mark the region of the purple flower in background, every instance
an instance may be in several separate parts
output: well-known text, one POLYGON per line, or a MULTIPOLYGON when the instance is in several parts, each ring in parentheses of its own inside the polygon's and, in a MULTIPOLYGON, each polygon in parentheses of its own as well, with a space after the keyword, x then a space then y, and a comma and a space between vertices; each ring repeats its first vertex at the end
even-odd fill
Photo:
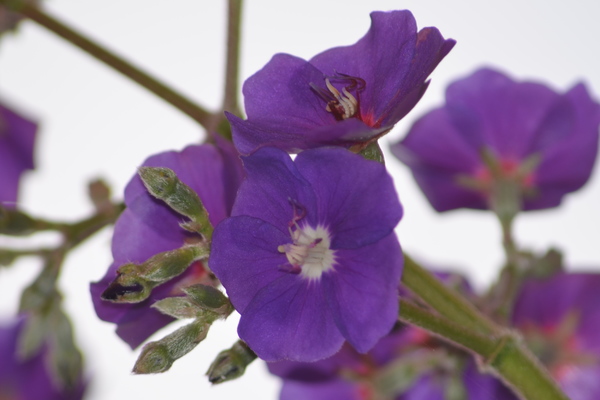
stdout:
MULTIPOLYGON (((158 253, 179 248, 187 241, 193 239, 194 235, 179 227, 183 217, 172 210, 165 204, 151 196, 147 191, 137 174, 129 183, 125 190, 125 202, 127 207, 116 223, 113 237, 112 250, 114 260, 106 274, 99 282, 91 284, 91 292, 96 312, 101 319, 117 324, 117 334, 134 349, 152 334, 173 320, 173 319, 149 307, 156 301, 164 298, 182 294, 180 288, 196 283, 211 284, 213 280, 201 262, 195 262, 180 276, 154 289, 149 298, 142 302, 134 304, 115 304, 101 300, 101 294, 115 277, 117 268, 125 263, 134 262, 140 263, 158 253)), ((189 146, 180 152, 170 151, 153 156, 144 161, 143 166, 164 167, 174 170, 179 179, 196 191, 208 212, 212 224, 215 225, 229 215, 237 189, 243 177, 242 167, 237 153, 231 144, 223 142, 216 145, 189 146)))
POLYGON ((450 85, 446 93, 446 105, 430 112, 415 123, 406 137, 392 148, 393 153, 411 168, 417 182, 436 211, 444 211, 461 208, 487 209, 493 181, 499 179, 513 182, 523 194, 521 206, 523 210, 543 209, 558 206, 564 195, 580 188, 589 179, 596 156, 598 145, 598 126, 600 122, 600 106, 592 100, 583 84, 578 84, 564 94, 559 94, 543 85, 530 82, 516 82, 499 72, 489 69, 482 69, 469 76, 450 85), (484 150, 495 166, 490 169, 490 159, 486 163, 482 157, 484 150))
POLYGON ((17 200, 19 180, 22 173, 26 170, 34 168, 33 150, 37 128, 35 123, 23 117, 11 110, 0 104, 0 205, 7 207, 12 207, 17 200))
POLYGON ((594 400, 600 398, 600 337, 600 307, 600 274, 584 273, 560 273, 547 280, 532 280, 525 283, 516 302, 513 313, 513 324, 522 331, 527 344, 546 366, 571 400, 594 400))
POLYGON ((0 399, 14 400, 77 400, 83 398, 85 387, 84 381, 80 381, 76 388, 71 390, 59 388, 48 370, 48 352, 46 348, 27 360, 20 360, 17 355, 18 339, 25 322, 24 317, 8 325, 0 325, 0 399))
POLYGON ((452 39, 445 40, 436 28, 425 28, 418 32, 412 13, 405 11, 373 12, 371 16, 372 24, 367 34, 354 45, 334 48, 319 54, 308 61, 286 54, 276 54, 265 67, 247 80, 243 87, 247 120, 228 114, 232 128, 235 146, 245 155, 262 146, 274 146, 290 152, 327 145, 358 146, 358 150, 387 132, 414 107, 425 91, 429 82, 425 80, 456 43, 452 39))
POLYGON ((446 380, 440 370, 436 370, 431 358, 432 349, 437 346, 433 337, 421 329, 405 325, 397 325, 390 334, 381 339, 368 354, 360 354, 347 344, 331 358, 310 363, 284 361, 268 363, 270 372, 284 379, 279 400, 295 400, 314 399, 364 400, 383 399, 406 400, 445 400, 444 396, 446 380))
POLYGON ((324 148, 301 152, 294 161, 283 151, 273 148, 265 148, 244 159, 247 176, 238 193, 231 217, 220 223, 214 232, 209 266, 223 284, 235 308, 241 315, 238 334, 260 358, 270 361, 280 360, 313 361, 330 356, 339 350, 345 339, 360 352, 366 352, 391 329, 398 316, 398 285, 402 267, 402 253, 393 230, 403 214, 391 178, 382 164, 368 161, 342 148, 324 148))
MULTIPOLYGON (((548 279, 526 281, 521 288, 513 310, 512 323, 522 334, 527 345, 546 367, 570 400, 595 400, 600 398, 600 339, 598 333, 600 329, 600 274, 584 273, 560 273, 548 279)), ((480 375, 472 365, 465 376, 465 384, 469 391, 469 398, 479 399, 518 400, 499 380, 489 376, 480 375)))

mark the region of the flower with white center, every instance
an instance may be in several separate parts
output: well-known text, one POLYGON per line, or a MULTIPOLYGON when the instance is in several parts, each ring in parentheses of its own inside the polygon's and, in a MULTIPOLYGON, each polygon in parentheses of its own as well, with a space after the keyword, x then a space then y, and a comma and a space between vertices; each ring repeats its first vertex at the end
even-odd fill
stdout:
POLYGON ((241 186, 230 218, 220 223, 214 231, 209 266, 225 287, 232 303, 241 316, 238 334, 260 358, 271 361, 277 360, 314 361, 330 356, 339 350, 345 339, 360 353, 368 352, 379 339, 388 333, 398 318, 398 284, 402 268, 402 253, 393 230, 403 214, 392 181, 382 164, 367 160, 342 148, 325 148, 302 151, 294 161, 283 151, 273 148, 264 148, 243 159, 248 177, 241 186))

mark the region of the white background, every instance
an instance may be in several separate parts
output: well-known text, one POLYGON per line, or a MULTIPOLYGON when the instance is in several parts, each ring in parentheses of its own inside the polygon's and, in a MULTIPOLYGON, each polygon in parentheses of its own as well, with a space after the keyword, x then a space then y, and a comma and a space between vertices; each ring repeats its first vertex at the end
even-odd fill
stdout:
MULTIPOLYGON (((334 1, 320 0, 288 1, 248 1, 244 8, 242 80, 258 70, 277 52, 285 52, 307 58, 329 47, 354 43, 368 30, 370 10, 411 9, 420 27, 435 26, 459 43, 433 73, 431 86, 418 106, 387 136, 390 141, 400 140, 416 117, 442 102, 445 85, 485 64, 501 68, 516 78, 542 80, 561 92, 583 79, 591 91, 600 94, 599 18, 600 1, 510 0, 495 2, 478 0, 334 1)), ((0 44, 0 97, 42 122, 36 149, 37 170, 24 178, 19 206, 37 216, 68 221, 80 219, 92 212, 84 190, 87 181, 101 175, 113 186, 115 198, 121 198, 122 189, 146 156, 169 149, 179 149, 202 138, 202 130, 181 113, 42 28, 29 22, 22 24, 19 34, 4 38, 0 44)), ((128 58, 203 105, 216 109, 220 103, 224 61, 225 1, 191 0, 52 0, 46 9, 128 58)), ((106 230, 72 253, 64 266, 60 286, 65 295, 65 305, 75 321, 77 338, 86 356, 87 369, 92 379, 88 399, 144 398, 159 399, 181 395, 205 399, 276 399, 279 381, 268 376, 262 362, 252 363, 243 379, 212 388, 203 375, 214 356, 235 341, 237 318, 215 323, 207 340, 165 374, 154 376, 134 376, 129 373, 138 353, 131 351, 113 332, 114 326, 96 318, 88 290, 89 281, 100 279, 110 262, 110 230, 106 230)), ((457 211, 438 216, 429 206, 404 167, 389 155, 387 159, 406 213, 398 232, 403 248, 434 266, 452 267, 468 274, 480 289, 490 282, 502 261, 499 230, 492 216, 482 212, 457 211)), ((553 244, 563 249, 569 269, 600 269, 600 177, 597 172, 580 192, 567 197, 561 209, 531 213, 518 218, 515 233, 520 244, 541 251, 553 244)), ((16 310, 19 292, 40 270, 36 259, 27 259, 0 271, 0 319, 7 320, 16 310)), ((173 324, 152 337, 158 339, 174 329, 173 324)), ((51 243, 54 238, 45 236, 40 239, 51 243)), ((8 240, 0 236, 0 246, 8 240)))

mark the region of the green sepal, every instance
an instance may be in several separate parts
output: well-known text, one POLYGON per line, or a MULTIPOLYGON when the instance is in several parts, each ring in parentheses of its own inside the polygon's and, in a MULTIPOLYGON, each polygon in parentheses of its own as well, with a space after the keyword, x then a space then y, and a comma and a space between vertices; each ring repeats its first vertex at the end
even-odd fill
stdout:
POLYGON ((234 309, 229 299, 218 289, 212 286, 200 284, 196 284, 182 289, 193 302, 203 309, 209 310, 222 317, 226 317, 232 313, 234 309))
POLYGON ((192 318, 201 319, 208 323, 212 323, 215 319, 225 318, 231 314, 234 309, 229 300, 222 292, 212 286, 197 284, 182 289, 186 295, 185 297, 172 297, 163 299, 156 302, 151 306, 157 309, 162 313, 178 319, 187 318, 192 318))
POLYGON ((385 164, 384 156, 380 146, 379 145, 378 141, 372 142, 366 147, 358 153, 360 155, 367 160, 371 160, 376 161, 382 164, 385 164))
POLYGON ((144 262, 141 266, 140 276, 150 282, 163 283, 174 278, 184 272, 193 261, 208 257, 208 251, 205 246, 190 245, 184 246, 178 249, 167 251, 157 254, 144 262))
POLYGON ((48 322, 46 316, 38 313, 31 313, 26 320, 23 328, 18 337, 16 352, 17 356, 20 361, 25 361, 38 354, 45 342, 48 331, 48 322))
POLYGON ((167 168, 153 167, 140 167, 138 172, 145 186, 150 194, 163 201, 171 208, 175 211, 189 218, 192 221, 183 223, 182 222, 181 227, 192 232, 196 232, 202 235, 207 239, 211 239, 213 228, 208 218, 208 214, 196 192, 181 181, 179 179, 173 170, 167 168))
POLYGON ((219 353, 211 365, 206 373, 210 382, 214 384, 222 383, 228 381, 241 377, 244 373, 247 366, 258 357, 256 355, 242 340, 238 340, 232 347, 219 353))
POLYGON ((71 322, 67 315, 60 308, 56 308, 49 318, 49 327, 52 329, 49 335, 50 355, 49 359, 50 363, 50 368, 53 378, 58 382, 58 386, 64 388, 76 388, 77 385, 82 375, 83 367, 83 361, 81 353, 77 347, 75 341, 71 322))
POLYGON ((193 301, 186 297, 170 297, 156 301, 152 306, 164 314, 172 317, 178 319, 198 318, 206 311, 201 308, 193 301))
POLYGON ((151 342, 145 345, 138 359, 135 364, 132 372, 136 374, 144 374, 159 373, 167 371, 175 361, 191 351, 205 338, 211 325, 201 320, 195 320, 195 321, 179 329, 160 340, 155 342, 151 342))

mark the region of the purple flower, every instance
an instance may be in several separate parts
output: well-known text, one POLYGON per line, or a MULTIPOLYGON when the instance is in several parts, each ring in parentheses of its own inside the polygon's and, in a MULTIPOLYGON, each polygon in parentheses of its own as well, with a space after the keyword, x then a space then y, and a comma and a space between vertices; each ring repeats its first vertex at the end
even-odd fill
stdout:
MULTIPOLYGON (((521 289, 513 310, 513 326, 518 328, 528 346, 546 367, 570 400, 595 400, 600 398, 600 338, 598 334, 600 327, 600 274, 584 273, 560 273, 547 280, 527 280, 521 289)), ((516 396, 494 377, 481 375, 472 365, 465 376, 465 384, 469 391, 470 398, 491 398, 501 400, 517 400, 516 396)))
POLYGON ((232 127, 235 146, 245 155, 262 146, 273 146, 292 152, 328 145, 356 146, 360 149, 387 132, 414 107, 428 86, 427 77, 456 43, 452 40, 444 40, 437 28, 425 28, 418 32, 412 13, 405 11, 375 12, 371 13, 372 25, 367 34, 354 45, 334 48, 319 54, 308 61, 286 54, 278 54, 262 69, 244 83, 243 91, 248 119, 244 121, 233 115, 227 114, 232 127))
POLYGON ((247 177, 240 189, 230 218, 220 223, 214 233, 209 266, 224 286, 234 306, 241 315, 238 334, 261 358, 270 361, 278 360, 313 361, 330 356, 339 350, 345 339, 360 352, 366 352, 391 329, 398 316, 398 284, 402 267, 402 254, 393 230, 403 214, 391 178, 381 164, 366 160, 342 148, 323 148, 302 152, 294 161, 283 151, 273 148, 265 148, 244 159, 247 177))
POLYGON ((2 206, 9 207, 13 206, 17 199, 19 179, 22 173, 26 170, 34 168, 33 150, 37 128, 36 124, 11 110, 0 104, 0 171, 2 178, 0 182, 0 203, 2 206))
POLYGON ((515 305, 513 313, 513 324, 521 330, 529 346, 546 366, 568 396, 573 400, 590 400, 600 398, 600 338, 598 334, 600 327, 600 274, 584 273, 560 273, 547 280, 532 280, 525 283, 515 305))
POLYGON ((435 339, 423 330, 405 325, 397 325, 392 332, 380 340, 368 354, 360 354, 347 344, 332 357, 312 363, 283 361, 268 363, 270 372, 283 378, 283 384, 279 400, 326 399, 355 400, 367 400, 385 398, 400 400, 444 400, 445 379, 439 372, 432 368, 431 361, 428 356, 431 352, 431 348, 437 346, 435 339), (404 382, 396 386, 390 385, 391 380, 404 382))
POLYGON ((512 182, 522 194, 522 210, 542 209, 558 206, 565 194, 579 189, 589 178, 596 156, 598 145, 598 126, 600 122, 600 106, 590 98, 584 84, 578 84, 564 94, 559 94, 543 85, 530 82, 516 82, 499 72, 489 69, 483 69, 450 85, 446 93, 446 105, 430 112, 415 123, 406 137, 391 148, 395 155, 411 168, 417 182, 436 211, 444 211, 460 208, 487 209, 492 185, 499 180, 512 182), (484 150, 489 155, 486 163, 482 157, 484 150))
MULTIPOLYGON (((116 223, 113 237, 112 250, 114 260, 106 274, 99 282, 91 284, 91 292, 97 314, 102 320, 117 323, 117 334, 134 349, 153 333, 173 320, 173 319, 149 307, 156 301, 164 298, 183 294, 180 289, 195 283, 212 284, 214 280, 201 262, 195 262, 180 276, 154 289, 149 298, 142 302, 134 304, 116 304, 101 300, 101 294, 115 277, 118 267, 129 262, 142 262, 158 253, 179 248, 187 241, 195 238, 192 234, 180 228, 179 224, 184 218, 170 209, 167 205, 151 196, 145 188, 140 178, 136 175, 129 183, 125 190, 125 202, 127 207, 116 223)), ((243 175, 239 158, 230 143, 219 143, 219 147, 211 145, 190 146, 179 152, 166 152, 151 157, 144 162, 143 166, 164 167, 174 170, 179 178, 197 192, 209 214, 213 226, 229 215, 236 192, 243 175)))
POLYGON ((85 387, 83 380, 73 389, 62 389, 58 387, 48 368, 48 350, 45 346, 40 352, 27 360, 20 360, 16 353, 18 339, 25 322, 24 317, 8 325, 0 325, 0 399, 37 400, 77 400, 83 398, 85 387))

